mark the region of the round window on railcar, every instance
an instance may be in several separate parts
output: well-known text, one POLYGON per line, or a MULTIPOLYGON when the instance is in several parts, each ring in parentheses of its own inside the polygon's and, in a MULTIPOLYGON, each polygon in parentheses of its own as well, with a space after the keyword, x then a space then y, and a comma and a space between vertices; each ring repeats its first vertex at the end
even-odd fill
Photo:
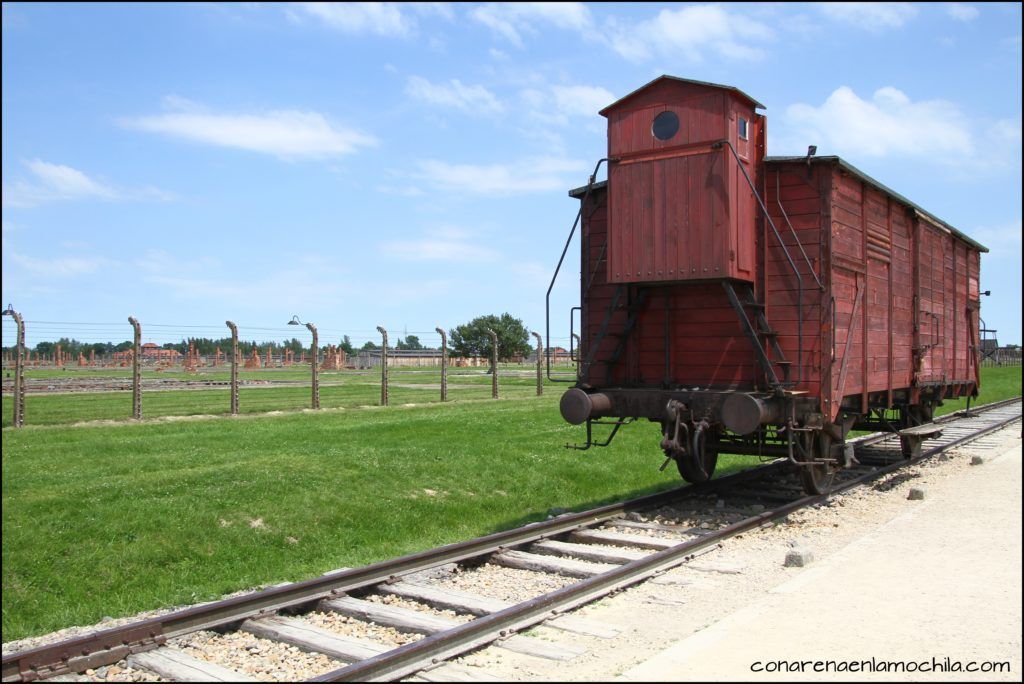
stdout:
POLYGON ((652 133, 657 139, 665 141, 670 139, 678 132, 680 124, 678 116, 674 112, 668 111, 664 111, 656 116, 652 125, 652 133))

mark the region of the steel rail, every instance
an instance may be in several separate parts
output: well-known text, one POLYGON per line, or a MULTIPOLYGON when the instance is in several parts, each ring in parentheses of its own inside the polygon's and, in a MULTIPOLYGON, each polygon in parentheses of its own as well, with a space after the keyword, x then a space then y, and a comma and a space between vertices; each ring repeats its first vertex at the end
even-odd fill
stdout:
POLYGON ((691 495, 716 491, 721 488, 758 479, 785 469, 784 461, 776 461, 697 485, 685 486, 577 513, 567 514, 521 527, 349 570, 189 608, 60 642, 5 655, 2 660, 2 681, 27 681, 111 664, 131 654, 156 648, 171 638, 196 631, 220 627, 256 616, 305 605, 384 582, 402 575, 474 558, 514 546, 526 544, 620 516, 628 511, 663 505, 691 495))
POLYGON ((822 494, 806 496, 738 522, 704 536, 683 542, 675 546, 493 614, 478 618, 448 630, 309 680, 318 682, 337 681, 388 681, 407 676, 425 668, 536 624, 556 615, 686 562, 699 552, 743 532, 760 527, 802 508, 826 501, 831 496, 862 485, 966 442, 975 440, 1019 419, 1021 415, 1013 415, 998 421, 976 432, 932 449, 915 458, 905 459, 880 467, 841 484, 822 494))
MULTIPOLYGON (((1009 399, 997 401, 970 409, 964 409, 935 418, 931 422, 938 424, 945 424, 960 418, 970 417, 976 411, 988 412, 1022 402, 1022 397, 1015 397, 1009 399)), ((857 437, 846 442, 856 448, 878 443, 890 439, 898 438, 897 433, 889 432, 877 432, 857 437)))

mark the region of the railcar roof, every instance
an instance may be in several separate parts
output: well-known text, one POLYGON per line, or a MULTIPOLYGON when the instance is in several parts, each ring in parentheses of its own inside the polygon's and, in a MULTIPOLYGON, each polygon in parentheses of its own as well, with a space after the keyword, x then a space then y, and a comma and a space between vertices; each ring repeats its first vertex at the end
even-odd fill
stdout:
MULTIPOLYGON (((843 159, 837 156, 810 157, 810 162, 818 164, 825 163, 834 164, 870 185, 912 208, 928 220, 948 230, 962 240, 981 252, 989 252, 988 248, 974 240, 956 228, 935 216, 918 205, 855 167, 843 159)), ((775 163, 807 163, 807 156, 766 156, 764 160, 766 164, 775 163)))
POLYGON ((635 95, 647 89, 656 83, 663 80, 669 80, 677 82, 710 87, 729 91, 738 96, 746 100, 757 108, 765 109, 765 106, 744 92, 733 86, 682 78, 668 75, 662 75, 619 99, 599 111, 600 115, 605 116, 608 111, 614 108, 635 95))
MULTIPOLYGON (((962 240, 981 252, 989 252, 989 249, 946 222, 939 219, 916 204, 850 164, 838 156, 811 157, 811 163, 833 163, 881 191, 912 208, 928 220, 948 230, 962 240)), ((806 163, 807 156, 768 156, 763 160, 767 163, 806 163)), ((567 194, 576 199, 581 199, 589 187, 585 185, 571 190, 567 194)), ((606 188, 607 180, 594 183, 591 187, 592 191, 602 190, 606 188)))

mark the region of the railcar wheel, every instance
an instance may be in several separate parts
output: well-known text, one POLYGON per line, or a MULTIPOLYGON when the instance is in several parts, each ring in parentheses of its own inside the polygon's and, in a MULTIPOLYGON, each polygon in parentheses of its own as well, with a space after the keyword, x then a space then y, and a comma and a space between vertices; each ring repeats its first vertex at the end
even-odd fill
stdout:
MULTIPOLYGON (((706 482, 711 479, 717 464, 718 450, 707 446, 709 432, 711 432, 711 428, 698 426, 694 431, 689 450, 675 458, 679 473, 685 481, 695 484, 706 482)), ((712 432, 712 439, 716 434, 712 432)))
MULTIPOLYGON (((809 466, 799 466, 801 481, 806 494, 814 495, 823 494, 831 488, 837 469, 827 462, 809 466)), ((806 436, 802 441, 807 460, 809 461, 829 455, 831 439, 823 430, 818 432, 804 433, 806 436)), ((803 456, 797 460, 805 460, 803 456)))

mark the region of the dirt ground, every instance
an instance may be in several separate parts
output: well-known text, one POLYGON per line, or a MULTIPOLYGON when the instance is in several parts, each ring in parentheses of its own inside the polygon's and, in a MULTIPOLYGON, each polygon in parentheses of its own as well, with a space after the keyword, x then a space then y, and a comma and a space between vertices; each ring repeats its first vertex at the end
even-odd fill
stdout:
POLYGON ((787 522, 728 541, 724 548, 649 582, 581 609, 578 614, 623 630, 612 640, 571 635, 540 626, 532 633, 561 643, 585 646, 588 653, 567 662, 551 662, 490 648, 462 659, 504 680, 567 681, 625 680, 630 681, 800 680, 869 679, 881 681, 953 680, 1021 680, 1021 428, 1019 424, 868 489, 835 498, 831 505, 793 514, 787 522), (1009 661, 1009 672, 941 672, 947 667, 985 661, 1009 661), (795 546, 811 550, 815 559, 808 567, 784 567, 785 556, 795 546), (814 661, 835 661, 831 668, 858 666, 859 672, 814 672, 814 661), (925 488, 925 500, 907 500, 910 487, 925 488), (970 466, 972 455, 981 455, 986 463, 970 466))

